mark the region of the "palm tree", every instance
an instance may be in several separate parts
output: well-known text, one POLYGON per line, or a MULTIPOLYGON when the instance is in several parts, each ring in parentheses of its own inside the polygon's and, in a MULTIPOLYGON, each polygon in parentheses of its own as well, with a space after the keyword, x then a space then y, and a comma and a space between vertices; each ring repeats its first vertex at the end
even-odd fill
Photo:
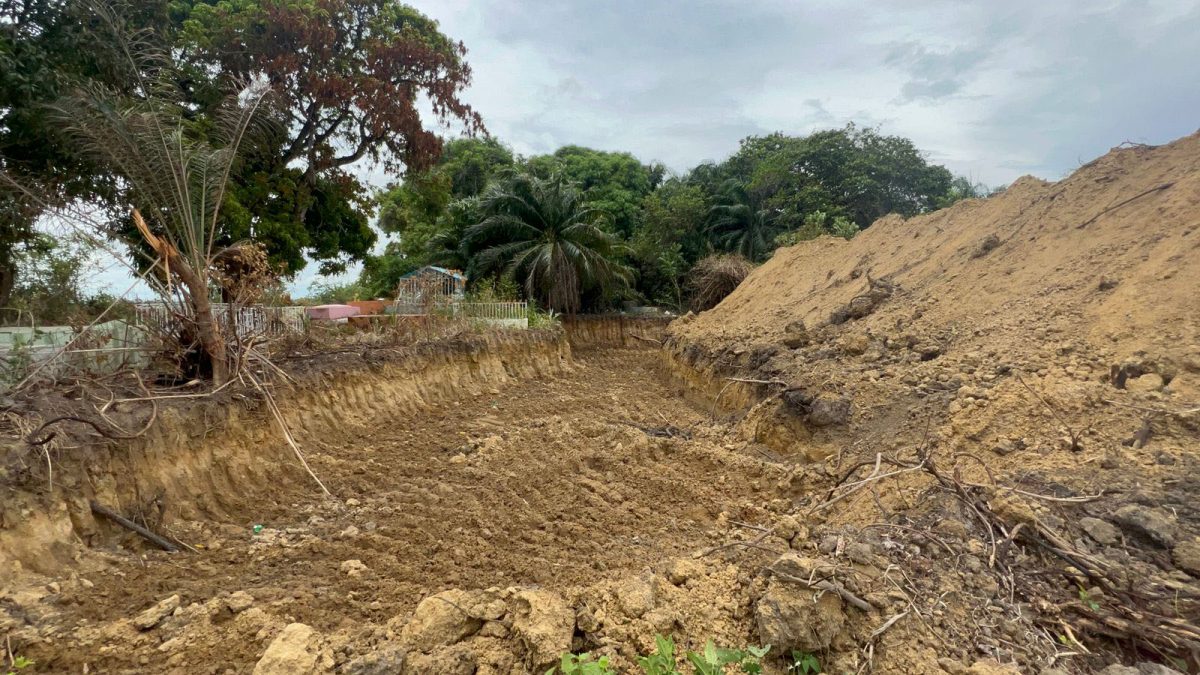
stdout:
POLYGON ((151 50, 135 36, 122 33, 118 19, 99 4, 94 8, 111 28, 125 55, 138 87, 131 97, 102 84, 90 83, 65 96, 53 107, 56 118, 82 149, 115 172, 126 185, 132 221, 152 254, 133 242, 129 249, 144 256, 155 274, 144 277, 184 325, 184 333, 198 342, 217 385, 229 378, 232 358, 213 314, 210 298, 214 285, 214 266, 246 242, 219 247, 222 204, 242 142, 261 121, 258 113, 269 91, 264 81, 256 81, 226 98, 209 121, 208 133, 200 133, 179 101, 182 97, 172 76, 178 74, 170 54, 151 50))
POLYGON ((717 197, 718 203, 710 209, 708 229, 715 243, 724 250, 739 253, 752 261, 761 261, 772 248, 775 236, 786 229, 782 211, 767 207, 740 182, 730 180, 724 184, 717 197))
POLYGON ((541 178, 526 174, 517 174, 491 186, 481 196, 480 207, 483 218, 465 232, 468 245, 478 252, 473 261, 480 273, 504 272, 512 275, 524 288, 528 296, 543 302, 549 309, 572 314, 580 309, 582 292, 596 288, 604 290, 628 283, 631 271, 615 259, 622 249, 618 239, 598 226, 608 215, 587 205, 579 188, 559 175, 541 178))

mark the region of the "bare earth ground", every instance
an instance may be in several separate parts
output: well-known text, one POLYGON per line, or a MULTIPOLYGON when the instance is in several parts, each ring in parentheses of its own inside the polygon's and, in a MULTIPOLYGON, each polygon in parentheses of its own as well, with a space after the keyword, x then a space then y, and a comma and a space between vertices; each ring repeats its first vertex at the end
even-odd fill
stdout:
POLYGON ((351 645, 331 657, 341 663, 372 637, 372 627, 409 614, 423 597, 449 589, 544 585, 559 590, 634 574, 666 558, 689 553, 709 541, 720 512, 746 505, 735 517, 753 519, 760 510, 749 504, 766 502, 763 462, 722 449, 719 428, 708 426, 706 414, 681 401, 651 370, 653 355, 644 350, 604 350, 577 354, 574 372, 563 378, 530 381, 414 415, 383 419, 308 448, 313 468, 339 499, 321 499, 316 492, 286 507, 263 498, 261 509, 237 514, 235 524, 196 523, 175 533, 201 550, 197 555, 113 553, 108 565, 56 586, 62 591, 53 600, 59 639, 28 654, 54 672, 161 672, 249 672, 283 623, 300 622, 351 645), (140 631, 127 621, 160 600, 177 594, 184 609, 154 631, 140 631), (253 609, 233 616, 221 599, 238 590, 253 596, 253 609), (671 427, 695 427, 696 440, 651 437, 639 426, 661 434, 669 419, 671 427))
MULTIPOLYGON (((779 250, 715 309, 673 322, 662 350, 579 350, 571 372, 549 378, 563 362, 556 351, 504 388, 414 411, 365 415, 335 437, 301 439, 314 467, 337 498, 322 498, 310 484, 283 479, 256 497, 232 489, 225 516, 170 523, 169 531, 199 550, 186 556, 149 552, 129 535, 124 551, 98 546, 60 570, 70 578, 0 578, 0 630, 47 672, 422 673, 543 673, 563 650, 603 652, 625 673, 659 632, 694 650, 710 637, 727 646, 772 643, 768 673, 784 673, 791 650, 816 655, 827 673, 878 673, 1167 675, 1200 672, 1200 209, 1199 133, 1163 146, 1118 148, 1055 184, 1024 177, 1002 194, 906 220, 886 217, 849 242, 824 238, 779 250)), ((330 397, 343 416, 393 405, 384 388, 335 373, 350 401, 330 397)), ((478 353, 459 349, 455 384, 474 392, 480 384, 478 353)), ((491 359, 492 373, 538 359, 528 350, 491 359)), ((19 527, 38 513, 0 508, 0 528, 19 527)), ((290 465, 254 468, 264 476, 296 476, 290 465)), ((166 450, 153 461, 169 464, 182 454, 166 450)), ((168 474, 149 466, 147 483, 168 474)), ((79 521, 64 536, 90 531, 79 521)))

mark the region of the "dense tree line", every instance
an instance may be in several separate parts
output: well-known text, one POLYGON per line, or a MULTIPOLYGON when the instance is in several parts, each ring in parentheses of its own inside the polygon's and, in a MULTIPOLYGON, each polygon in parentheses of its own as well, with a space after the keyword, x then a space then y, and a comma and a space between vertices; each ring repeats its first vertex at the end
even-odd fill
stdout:
MULTIPOLYGON (((706 256, 730 252, 760 263, 778 246, 826 233, 848 237, 888 212, 912 216, 978 193, 974 185, 927 161, 909 140, 853 126, 799 136, 776 134, 746 138, 729 158, 676 175, 628 154, 568 145, 549 155, 521 157, 483 132, 481 117, 459 97, 471 78, 464 47, 441 33, 434 21, 396 0, 148 0, 136 3, 60 0, 0 0, 0 306, 8 305, 19 265, 46 250, 34 222, 50 210, 78 202, 108 208, 109 234, 149 249, 129 213, 139 181, 106 152, 82 152, 61 115, 64 100, 99 110, 153 109, 179 120, 181 134, 199 147, 222 136, 219 121, 231 94, 253 80, 270 85, 260 124, 240 145, 208 249, 254 241, 286 278, 313 259, 324 273, 340 272, 353 260, 365 262, 358 289, 362 295, 389 296, 402 275, 426 263, 466 270, 474 285, 501 285, 559 311, 600 310, 627 301, 683 308, 689 271, 706 256), (378 197, 348 169, 361 160, 374 160, 401 180, 378 197), (440 121, 457 121, 467 136, 444 143, 418 114, 424 98, 440 121), (371 255, 378 230, 389 237, 383 254, 371 255)), ((159 220, 146 214, 151 231, 159 220)))
POLYGON ((780 133, 744 139, 735 153, 720 163, 705 163, 680 176, 669 176, 662 165, 646 165, 630 154, 567 146, 552 154, 521 158, 492 138, 463 138, 448 143, 435 167, 412 174, 382 195, 379 228, 395 237, 383 254, 367 260, 358 291, 386 297, 402 275, 428 263, 465 269, 472 281, 490 283, 510 277, 525 295, 559 311, 605 309, 625 300, 682 309, 686 304, 685 279, 698 261, 713 254, 736 253, 755 263, 766 259, 776 247, 826 234, 848 238, 889 212, 910 216, 940 208, 964 198, 981 196, 982 188, 927 161, 910 140, 851 125, 798 137, 780 133), (523 213, 501 210, 500 204, 521 204, 523 213), (568 284, 570 293, 558 295, 557 283, 568 284))

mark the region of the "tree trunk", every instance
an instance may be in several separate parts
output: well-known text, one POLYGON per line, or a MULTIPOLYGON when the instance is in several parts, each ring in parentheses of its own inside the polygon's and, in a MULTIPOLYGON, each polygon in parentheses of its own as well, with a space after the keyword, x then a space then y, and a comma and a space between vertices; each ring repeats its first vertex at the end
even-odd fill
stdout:
POLYGON ((11 296, 15 285, 17 271, 15 263, 10 256, 4 256, 4 258, 0 263, 0 307, 8 307, 11 300, 11 296))
POLYGON ((229 376, 228 369, 228 361, 223 337, 213 314, 207 283, 179 256, 173 256, 171 262, 173 271, 188 288, 188 293, 194 316, 197 338, 211 365, 214 384, 218 386, 225 383, 229 376))
POLYGON ((134 208, 131 215, 137 228, 147 242, 163 259, 163 268, 176 275, 187 290, 195 324, 196 336, 211 368, 213 383, 219 386, 228 380, 229 361, 223 337, 212 313, 207 277, 192 267, 189 263, 171 243, 158 237, 152 233, 138 209, 134 208))

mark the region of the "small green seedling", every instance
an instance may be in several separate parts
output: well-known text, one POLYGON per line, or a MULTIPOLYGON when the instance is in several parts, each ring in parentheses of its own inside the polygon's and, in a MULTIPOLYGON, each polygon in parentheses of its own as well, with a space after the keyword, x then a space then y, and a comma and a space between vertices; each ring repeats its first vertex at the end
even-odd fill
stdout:
POLYGON ((761 659, 770 650, 770 645, 761 648, 749 647, 745 650, 717 648, 711 639, 705 643, 704 651, 700 653, 688 651, 687 658, 695 669, 695 675, 724 675, 726 665, 736 665, 745 673, 762 673, 761 659))
POLYGON ((17 671, 29 668, 35 665, 35 662, 23 656, 14 656, 11 661, 10 668, 6 675, 17 675, 17 671))
POLYGON ((822 672, 820 663, 816 656, 811 653, 797 650, 792 650, 792 657, 793 663, 789 666, 788 671, 807 675, 818 674, 822 672))
POLYGON ((646 675, 681 675, 675 666, 675 645, 672 639, 659 635, 655 635, 656 651, 646 656, 638 658, 638 664, 646 675))
POLYGON ((614 675, 614 671, 610 668, 608 656, 603 656, 594 661, 589 653, 573 654, 567 653, 562 655, 559 666, 551 668, 545 675, 614 675))
POLYGON ((1094 600, 1084 588, 1080 587, 1079 592, 1080 600, 1086 604, 1091 610, 1096 611, 1100 609, 1099 603, 1094 600))

